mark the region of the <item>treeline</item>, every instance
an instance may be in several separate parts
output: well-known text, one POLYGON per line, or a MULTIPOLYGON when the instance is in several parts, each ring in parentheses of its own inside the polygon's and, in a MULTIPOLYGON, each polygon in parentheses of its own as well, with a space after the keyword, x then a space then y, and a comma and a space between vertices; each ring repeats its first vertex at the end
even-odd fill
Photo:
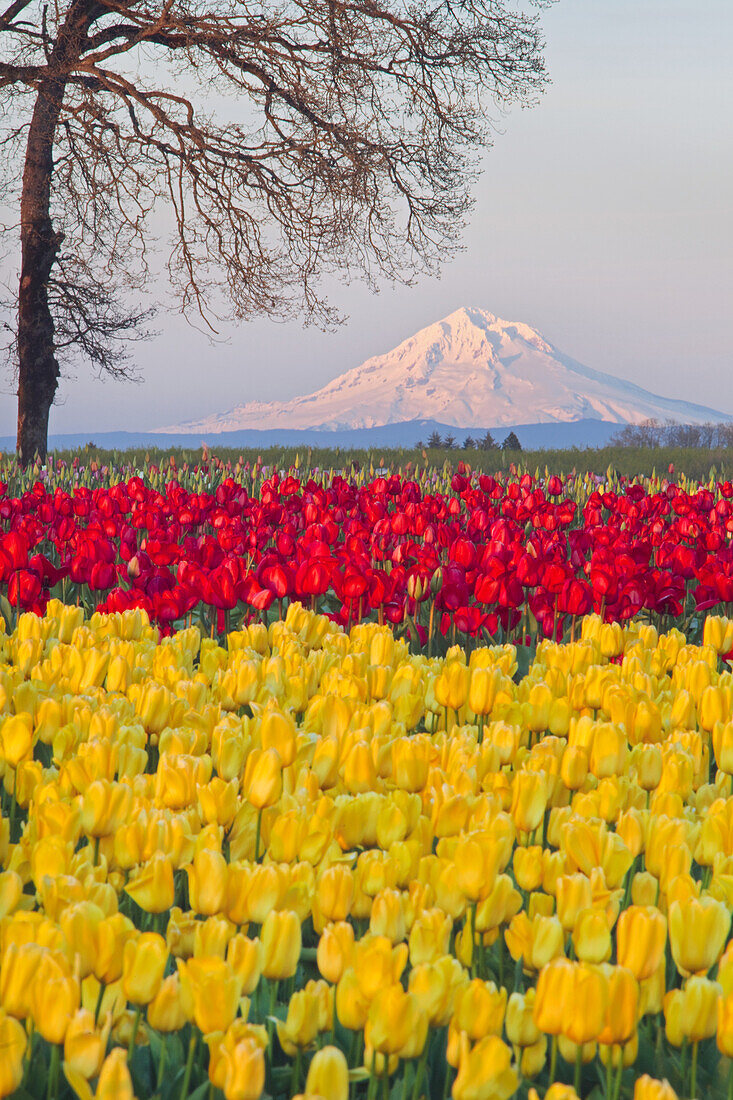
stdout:
POLYGON ((425 443, 418 441, 416 445, 416 450, 422 450, 426 447, 431 450, 440 450, 451 451, 460 449, 468 451, 473 450, 488 452, 496 451, 513 452, 522 452, 522 446, 514 431, 510 431, 501 443, 497 442, 491 432, 487 430, 483 436, 477 439, 469 434, 460 443, 454 435, 449 433, 442 437, 438 431, 432 432, 425 443))
POLYGON ((639 448, 657 448, 666 447, 692 449, 724 449, 733 447, 733 423, 682 424, 669 420, 663 423, 655 419, 649 419, 637 425, 626 425, 610 439, 610 445, 639 448))

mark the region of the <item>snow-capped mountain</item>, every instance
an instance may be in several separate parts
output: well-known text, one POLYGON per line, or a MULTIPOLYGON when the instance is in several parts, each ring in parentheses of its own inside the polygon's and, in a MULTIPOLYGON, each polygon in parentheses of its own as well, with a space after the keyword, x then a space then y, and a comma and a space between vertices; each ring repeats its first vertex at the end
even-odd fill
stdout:
POLYGON ((617 423, 639 423, 650 418, 688 423, 729 420, 733 417, 703 406, 657 396, 633 384, 586 367, 562 353, 528 324, 506 321, 478 308, 460 308, 445 318, 426 327, 385 354, 372 357, 315 392, 283 402, 251 402, 210 417, 158 430, 165 432, 216 433, 246 429, 314 429, 335 431, 367 428, 423 419, 463 428, 495 427, 592 419, 617 423))

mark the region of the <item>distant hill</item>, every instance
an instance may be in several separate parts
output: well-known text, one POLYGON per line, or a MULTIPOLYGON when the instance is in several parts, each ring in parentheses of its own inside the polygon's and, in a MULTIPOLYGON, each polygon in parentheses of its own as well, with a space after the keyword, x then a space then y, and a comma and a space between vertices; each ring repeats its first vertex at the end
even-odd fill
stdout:
MULTIPOLYGON (((430 420, 415 420, 408 422, 350 431, 246 430, 228 432, 174 433, 90 432, 49 436, 49 448, 53 450, 77 449, 92 441, 100 448, 114 450, 147 447, 198 449, 204 442, 211 447, 264 448, 282 446, 353 449, 390 448, 413 448, 420 440, 424 445, 432 432, 436 431, 442 436, 453 434, 460 447, 468 434, 478 438, 487 428, 459 429, 452 425, 430 420)), ((516 433, 523 448, 533 450, 596 447, 604 446, 619 429, 618 424, 595 420, 579 420, 567 423, 525 424, 489 428, 499 444, 512 429, 516 433)), ((15 437, 0 437, 0 451, 15 450, 15 437)))

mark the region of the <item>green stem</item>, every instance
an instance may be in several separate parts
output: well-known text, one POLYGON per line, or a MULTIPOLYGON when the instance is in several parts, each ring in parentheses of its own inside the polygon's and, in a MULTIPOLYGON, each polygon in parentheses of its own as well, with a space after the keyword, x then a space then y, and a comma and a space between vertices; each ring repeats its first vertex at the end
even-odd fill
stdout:
POLYGON ((372 1056, 367 1094, 367 1100, 374 1100, 374 1095, 377 1083, 376 1068, 376 1050, 373 1050, 372 1056))
POLYGON ((697 1093, 697 1076, 698 1054, 698 1048, 699 1044, 696 1040, 692 1046, 691 1072, 690 1077, 690 1096, 695 1100, 697 1093))
POLYGON ((300 1046, 297 1046, 291 1074, 291 1095, 295 1095, 299 1092, 300 1086, 302 1063, 302 1051, 300 1046))
POLYGON ((408 1100, 408 1085, 410 1074, 410 1070, 411 1066, 409 1062, 405 1062, 403 1066, 403 1074, 401 1094, 401 1100, 408 1100))
POLYGON ((255 862, 259 864, 260 856, 261 823, 263 810, 259 809, 257 816, 255 846, 255 862))
POLYGON ((549 1084, 553 1084, 556 1079, 557 1053, 558 1049, 558 1039, 557 1035, 553 1035, 551 1041, 551 1054, 550 1065, 549 1084))
POLYGON ((161 1054, 158 1066, 156 1085, 157 1091, 161 1090, 164 1078, 167 1059, 167 1047, 165 1034, 161 1034, 161 1054))
POLYGON ((100 980, 100 986, 95 1008, 94 1019, 95 1028, 98 1022, 105 991, 105 983, 100 980))
POLYGON ((447 1100, 451 1077, 451 1068, 446 1059, 445 1064, 445 1073, 443 1083, 442 1100, 447 1100))
POLYGON ((576 1051, 574 1074, 574 1089, 577 1095, 580 1096, 580 1088, 582 1072, 582 1060, 583 1048, 582 1044, 578 1044, 576 1051))
POLYGON ((475 956, 476 924, 476 902, 469 904, 468 925, 470 933, 471 951, 471 961, 470 968, 471 978, 476 977, 475 956))
POLYGON ((58 1080, 60 1061, 60 1046, 55 1043, 51 1045, 51 1051, 47 1090, 47 1100, 54 1100, 58 1092, 58 1080))
POLYGON ((412 1100, 419 1100, 420 1090, 425 1072, 427 1062, 429 1043, 427 1038, 419 1060, 412 1092, 412 1100))
POLYGON ((687 1063, 688 1045, 687 1040, 683 1040, 680 1059, 680 1074, 682 1085, 682 1091, 684 1092, 687 1079, 687 1063))
POLYGON ((97 866, 99 862, 100 837, 96 836, 94 840, 93 862, 93 866, 97 866))
POLYGON ((140 1021, 142 1009, 141 1005, 136 1005, 135 1014, 132 1031, 128 1048, 128 1060, 132 1058, 135 1046, 136 1039, 140 1021))
POLYGON ((610 1051, 608 1062, 606 1068, 606 1079, 605 1094, 606 1100, 610 1100, 612 1088, 613 1060, 613 1053, 615 1048, 612 1044, 610 1051))
POLYGON ((733 1100, 733 1061, 732 1061, 728 1072, 727 1091, 727 1100, 733 1100))
POLYGON ((23 1076, 21 1082, 21 1090, 25 1090, 29 1069, 33 1063, 34 1043, 36 1032, 30 1017, 28 1022, 29 1030, 29 1036, 26 1054, 24 1061, 23 1076))
POLYGON ((187 1100, 195 1052, 198 1039, 197 1035, 193 1035, 190 1040, 183 1082, 180 1094, 180 1100, 187 1100))

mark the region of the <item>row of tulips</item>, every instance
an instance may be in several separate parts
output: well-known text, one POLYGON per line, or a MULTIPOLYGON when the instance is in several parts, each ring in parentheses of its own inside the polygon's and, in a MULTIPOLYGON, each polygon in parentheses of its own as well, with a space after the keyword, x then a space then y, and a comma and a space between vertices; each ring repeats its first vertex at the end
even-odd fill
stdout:
POLYGON ((609 477, 601 486, 592 478, 473 475, 466 470, 440 480, 424 471, 414 477, 299 478, 295 470, 285 476, 222 478, 213 491, 182 484, 178 476, 136 477, 92 489, 84 484, 65 489, 46 478, 15 497, 0 482, 0 602, 9 630, 20 610, 43 614, 49 597, 112 613, 138 607, 170 631, 197 621, 212 636, 254 621, 270 621, 295 599, 327 614, 345 628, 364 620, 391 624, 427 653, 444 651, 448 642, 574 637, 577 619, 590 612, 621 623, 639 614, 662 627, 676 622, 697 641, 702 611, 728 612, 733 604, 733 486, 726 482, 704 487, 655 481, 637 485, 609 477))
POLYGON ((361 622, 347 634, 331 620, 292 603, 284 620, 229 633, 223 646, 191 627, 164 638, 141 609, 85 619, 83 609, 51 601, 43 618, 22 613, 12 634, 0 636, 0 772, 4 791, 0 849, 0 1096, 128 1098, 255 1100, 303 1095, 309 1100, 505 1100, 512 1096, 653 1100, 733 1094, 733 795, 733 676, 719 660, 733 645, 733 621, 708 617, 700 646, 678 631, 585 618, 574 643, 542 642, 523 677, 512 644, 417 656, 387 628, 361 622))

